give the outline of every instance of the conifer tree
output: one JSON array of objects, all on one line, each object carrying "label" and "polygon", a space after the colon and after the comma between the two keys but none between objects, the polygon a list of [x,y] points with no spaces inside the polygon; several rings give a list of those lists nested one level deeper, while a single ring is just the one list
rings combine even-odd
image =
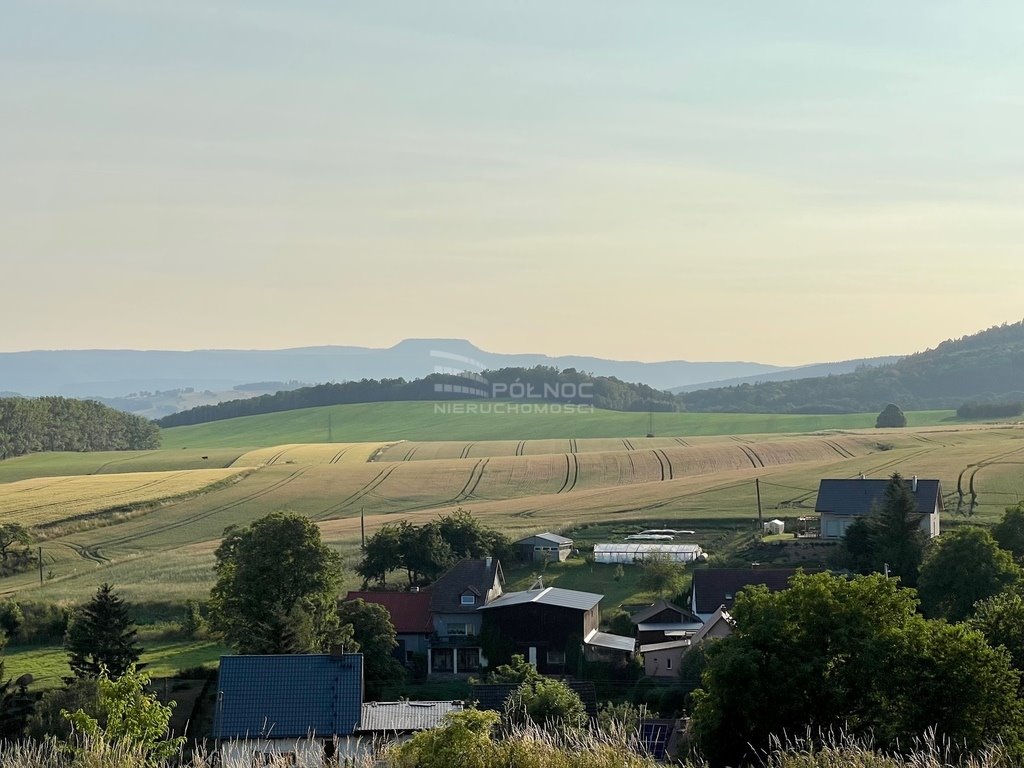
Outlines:
[{"label": "conifer tree", "polygon": [[76,611],[70,623],[65,640],[65,648],[69,656],[69,665],[77,678],[97,678],[102,668],[106,668],[109,678],[115,679],[121,676],[132,664],[136,664],[143,650],[136,642],[137,629],[129,614],[128,607],[109,583],[104,583],[88,603]]}]

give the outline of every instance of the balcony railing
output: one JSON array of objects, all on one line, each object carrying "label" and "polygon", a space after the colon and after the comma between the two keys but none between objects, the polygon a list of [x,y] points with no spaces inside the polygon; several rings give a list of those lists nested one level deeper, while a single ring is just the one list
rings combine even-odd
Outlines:
[{"label": "balcony railing", "polygon": [[430,637],[430,647],[439,648],[478,647],[481,643],[478,635],[444,635],[437,633],[433,633]]}]

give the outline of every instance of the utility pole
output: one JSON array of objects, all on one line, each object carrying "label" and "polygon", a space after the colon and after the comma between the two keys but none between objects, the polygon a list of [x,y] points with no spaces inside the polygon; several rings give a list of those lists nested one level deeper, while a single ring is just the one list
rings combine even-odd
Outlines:
[{"label": "utility pole", "polygon": [[38,558],[39,572],[40,586],[43,586],[43,560],[42,549],[40,545],[38,548]]},{"label": "utility pole", "polygon": [[764,529],[763,526],[763,518],[759,482],[759,478],[755,478],[755,486],[757,503],[758,517],[759,531],[763,534]]},{"label": "utility pole", "polygon": [[360,513],[361,535],[361,550],[365,552],[365,523],[364,508],[361,507]]}]

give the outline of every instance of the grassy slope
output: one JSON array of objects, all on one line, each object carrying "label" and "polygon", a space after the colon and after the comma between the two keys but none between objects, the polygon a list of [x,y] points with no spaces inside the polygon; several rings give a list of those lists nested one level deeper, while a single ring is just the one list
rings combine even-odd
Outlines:
[{"label": "grassy slope", "polygon": [[[220,656],[231,652],[227,648],[212,640],[156,640],[143,643],[144,651],[141,661],[145,664],[145,670],[152,678],[174,675],[178,670],[201,666],[211,666],[216,663]],[[23,674],[30,673],[35,679],[33,690],[60,686],[61,679],[71,675],[66,653],[61,646],[8,646],[4,653],[5,675],[16,679]]]},{"label": "grassy slope", "polygon": [[[398,402],[329,406],[238,418],[163,430],[163,446],[168,449],[198,446],[205,448],[256,447],[292,443],[327,442],[329,421],[333,441],[448,440],[473,440],[642,437],[649,431],[649,414],[598,410],[567,414],[505,413],[436,413],[433,402]],[[877,414],[810,415],[657,413],[652,417],[655,435],[687,436],[795,432],[873,427]],[[947,422],[953,418],[953,411],[922,411],[908,414],[909,426],[928,426]],[[474,405],[484,408],[496,404],[481,402],[458,405]]]}]

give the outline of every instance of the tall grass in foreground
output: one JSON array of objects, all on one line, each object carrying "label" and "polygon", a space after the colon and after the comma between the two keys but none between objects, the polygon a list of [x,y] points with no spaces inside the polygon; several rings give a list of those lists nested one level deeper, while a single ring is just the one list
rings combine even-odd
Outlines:
[{"label": "tall grass in foreground", "polygon": [[[334,764],[339,768],[516,768],[654,768],[660,764],[639,752],[635,739],[623,733],[597,734],[582,731],[561,735],[533,727],[517,728],[500,739],[483,738],[470,743],[438,743],[436,753],[401,746],[347,756],[343,746]],[[55,741],[0,743],[0,768],[253,768],[256,764],[268,768],[325,768],[321,739],[311,739],[296,750],[294,764],[290,757],[265,755],[265,744],[235,742],[221,751],[203,750],[162,762],[149,762],[140,750],[99,743],[83,743],[74,749]],[[960,756],[952,746],[923,738],[905,757],[876,751],[857,739],[840,734],[814,739],[779,739],[768,753],[750,764],[749,768],[1015,768],[1021,764],[996,748],[971,756]],[[693,768],[705,768],[701,760],[673,763]]]}]

